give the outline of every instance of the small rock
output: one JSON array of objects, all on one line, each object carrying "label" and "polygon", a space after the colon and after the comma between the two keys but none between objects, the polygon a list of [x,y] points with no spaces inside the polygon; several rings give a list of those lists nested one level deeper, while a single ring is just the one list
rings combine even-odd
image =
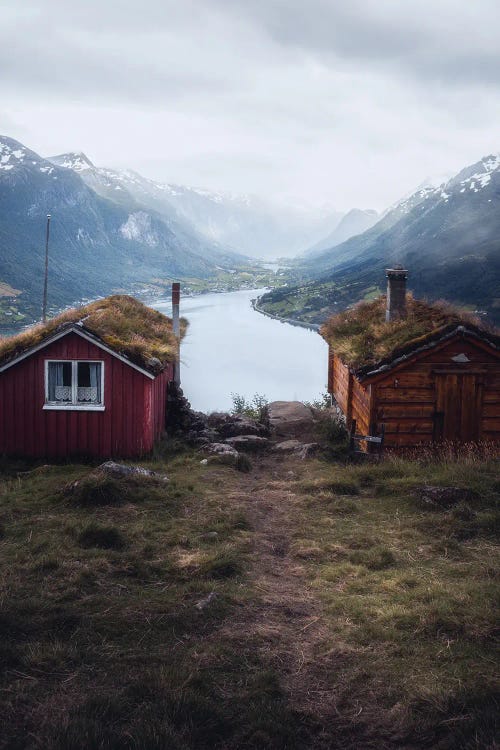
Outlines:
[{"label": "small rock", "polygon": [[303,443],[302,445],[298,440],[294,439],[291,439],[280,442],[273,446],[272,451],[278,453],[290,453],[302,448]]},{"label": "small rock", "polygon": [[276,444],[272,447],[273,452],[281,454],[290,453],[296,454],[303,460],[315,454],[320,449],[320,445],[317,443],[302,443],[295,439],[289,439]]},{"label": "small rock", "polygon": [[204,610],[204,609],[212,603],[217,597],[217,596],[216,592],[210,592],[207,596],[196,603],[195,607],[200,611]]},{"label": "small rock", "polygon": [[200,536],[200,539],[206,541],[214,541],[218,540],[219,536],[218,532],[214,531],[210,531],[205,533]]},{"label": "small rock", "polygon": [[96,471],[116,478],[120,478],[133,476],[135,477],[140,476],[154,479],[158,481],[168,482],[169,478],[163,474],[137,466],[129,466],[124,464],[120,464],[113,461],[107,461],[97,467]]},{"label": "small rock", "polygon": [[270,441],[266,438],[254,435],[241,435],[226,439],[226,443],[234,449],[253,452],[264,450],[268,447]]},{"label": "small rock", "polygon": [[304,460],[316,454],[320,448],[320,445],[317,443],[306,443],[308,444],[303,444],[297,452],[300,458]]},{"label": "small rock", "polygon": [[211,443],[203,447],[204,451],[212,455],[221,456],[232,457],[236,459],[238,457],[238,453],[236,449],[230,445],[226,443]]},{"label": "small rock", "polygon": [[215,412],[208,416],[208,423],[210,427],[214,429],[224,438],[233,437],[241,435],[251,435],[265,436],[268,432],[266,426],[256,420],[246,416]]},{"label": "small rock", "polygon": [[201,465],[207,465],[208,463],[208,459],[204,458],[206,459],[202,459],[200,462]]}]

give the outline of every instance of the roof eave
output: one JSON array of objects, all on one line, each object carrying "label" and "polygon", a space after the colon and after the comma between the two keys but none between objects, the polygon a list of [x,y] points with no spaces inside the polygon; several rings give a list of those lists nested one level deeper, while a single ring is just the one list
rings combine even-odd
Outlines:
[{"label": "roof eave", "polygon": [[462,335],[468,335],[487,344],[494,349],[500,352],[500,344],[495,343],[493,338],[471,326],[461,325],[455,325],[445,333],[443,330],[440,334],[430,335],[427,341],[416,347],[411,347],[411,342],[406,349],[401,349],[400,354],[392,359],[385,358],[374,364],[351,370],[358,380],[364,382],[373,379],[390,371],[414,357],[435,347],[440,344],[449,340],[458,333]]},{"label": "roof eave", "polygon": [[[0,365],[0,373],[1,373],[56,341],[72,332],[87,340],[139,372],[150,379],[154,379],[159,373],[147,369],[138,365],[129,358],[110,347],[99,337],[90,331],[80,322],[63,323],[50,335],[43,339],[36,345],[31,347],[4,363]],[[163,363],[162,372],[168,365],[168,363]]]}]

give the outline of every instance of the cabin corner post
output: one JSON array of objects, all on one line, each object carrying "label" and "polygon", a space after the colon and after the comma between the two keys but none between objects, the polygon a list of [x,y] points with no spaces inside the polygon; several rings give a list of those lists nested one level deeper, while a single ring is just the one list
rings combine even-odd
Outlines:
[{"label": "cabin corner post", "polygon": [[[380,432],[378,424],[377,399],[377,390],[376,386],[372,386],[372,384],[367,384],[367,390],[369,401],[369,418],[368,416],[369,431],[370,435],[377,436]],[[385,426],[384,429],[385,432]]]},{"label": "cabin corner post", "polygon": [[333,398],[334,392],[334,353],[330,345],[329,347],[328,356],[328,391]]},{"label": "cabin corner post", "polygon": [[176,339],[176,353],[174,365],[174,374],[173,372],[174,383],[178,386],[180,386],[180,311],[180,283],[175,281],[172,285],[172,316],[173,332]]},{"label": "cabin corner post", "polygon": [[347,406],[346,413],[346,422],[349,427],[350,424],[353,417],[353,391],[354,377],[352,372],[349,368],[348,375],[347,402],[346,405]]}]

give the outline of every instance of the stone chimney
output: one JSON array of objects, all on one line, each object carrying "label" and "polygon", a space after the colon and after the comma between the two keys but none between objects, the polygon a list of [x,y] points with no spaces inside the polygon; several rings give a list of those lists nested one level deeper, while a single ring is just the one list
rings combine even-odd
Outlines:
[{"label": "stone chimney", "polygon": [[406,317],[406,283],[408,275],[408,271],[398,264],[392,268],[386,269],[387,283],[386,321],[387,322]]},{"label": "stone chimney", "polygon": [[177,340],[177,347],[176,360],[174,364],[174,381],[176,385],[180,385],[180,283],[175,281],[172,285],[172,312],[173,332]]}]

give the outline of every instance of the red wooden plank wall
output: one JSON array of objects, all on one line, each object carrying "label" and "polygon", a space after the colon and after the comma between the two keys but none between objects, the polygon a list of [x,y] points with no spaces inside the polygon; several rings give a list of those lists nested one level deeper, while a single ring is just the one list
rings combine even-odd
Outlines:
[{"label": "red wooden plank wall", "polygon": [[[75,455],[107,457],[131,457],[141,455],[151,450],[164,425],[166,383],[169,376],[170,367],[153,381],[131,367],[76,334],[71,333],[17,364],[0,375],[0,454],[48,457],[63,457]],[[44,363],[46,359],[87,359],[104,361],[104,396],[105,411],[44,410]]]},{"label": "red wooden plank wall", "polygon": [[[416,360],[381,378],[373,388],[373,399],[377,428],[385,423],[385,444],[389,447],[408,447],[433,441],[435,412],[438,407],[436,381],[439,371],[460,374],[478,372],[477,376],[482,388],[481,408],[473,418],[478,421],[478,439],[500,441],[500,421],[495,419],[494,409],[500,402],[500,366],[498,356],[492,351],[487,351],[468,338],[458,337],[437,350],[422,354]],[[465,363],[455,363],[451,357],[465,353],[470,361]],[[457,405],[457,415],[461,405]]]}]

